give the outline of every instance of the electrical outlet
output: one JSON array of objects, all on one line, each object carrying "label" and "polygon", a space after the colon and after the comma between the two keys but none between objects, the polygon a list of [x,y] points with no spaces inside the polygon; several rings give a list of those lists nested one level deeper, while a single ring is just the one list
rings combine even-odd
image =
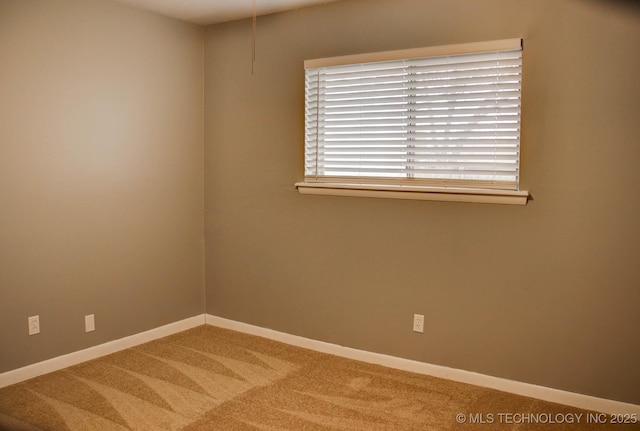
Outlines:
[{"label": "electrical outlet", "polygon": [[424,315],[416,314],[414,314],[413,325],[413,331],[416,332],[423,333],[424,331]]},{"label": "electrical outlet", "polygon": [[39,316],[30,316],[32,317],[28,317],[28,332],[30,336],[33,335],[40,333],[40,331]]},{"label": "electrical outlet", "polygon": [[95,331],[95,319],[94,314],[90,314],[85,316],[85,332],[90,332]]}]

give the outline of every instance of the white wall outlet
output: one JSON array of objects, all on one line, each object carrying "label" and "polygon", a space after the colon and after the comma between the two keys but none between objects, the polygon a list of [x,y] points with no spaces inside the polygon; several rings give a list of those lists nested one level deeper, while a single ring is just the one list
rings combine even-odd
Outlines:
[{"label": "white wall outlet", "polygon": [[424,315],[416,314],[414,314],[413,325],[413,331],[416,332],[423,333],[424,331]]},{"label": "white wall outlet", "polygon": [[90,314],[85,316],[85,332],[90,332],[95,331],[95,319],[94,314]]},{"label": "white wall outlet", "polygon": [[40,333],[40,331],[39,316],[30,316],[32,317],[28,317],[28,332],[30,336],[33,335]]}]

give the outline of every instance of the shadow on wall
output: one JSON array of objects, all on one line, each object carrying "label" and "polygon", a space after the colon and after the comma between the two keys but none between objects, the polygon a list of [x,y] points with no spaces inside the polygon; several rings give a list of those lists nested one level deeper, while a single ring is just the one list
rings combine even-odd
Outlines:
[{"label": "shadow on wall", "polygon": [[616,6],[623,7],[628,12],[630,11],[635,13],[640,14],[640,0],[582,0],[593,3],[598,3],[602,4],[606,6]]}]

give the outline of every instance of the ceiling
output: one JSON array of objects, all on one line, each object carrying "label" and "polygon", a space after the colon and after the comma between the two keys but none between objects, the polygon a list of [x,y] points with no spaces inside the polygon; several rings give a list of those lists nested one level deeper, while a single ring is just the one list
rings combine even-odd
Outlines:
[{"label": "ceiling", "polygon": [[[201,25],[206,25],[239,19],[251,17],[253,13],[253,0],[116,0],[122,3]],[[257,15],[262,15],[314,5],[323,4],[339,0],[256,0]]]}]

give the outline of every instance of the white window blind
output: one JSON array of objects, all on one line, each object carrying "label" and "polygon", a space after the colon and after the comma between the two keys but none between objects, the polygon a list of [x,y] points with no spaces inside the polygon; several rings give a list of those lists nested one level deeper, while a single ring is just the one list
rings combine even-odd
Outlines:
[{"label": "white window blind", "polygon": [[519,177],[522,52],[520,38],[511,40],[381,53],[382,61],[376,61],[377,54],[305,61],[305,182],[374,184],[392,184],[518,190]]}]

